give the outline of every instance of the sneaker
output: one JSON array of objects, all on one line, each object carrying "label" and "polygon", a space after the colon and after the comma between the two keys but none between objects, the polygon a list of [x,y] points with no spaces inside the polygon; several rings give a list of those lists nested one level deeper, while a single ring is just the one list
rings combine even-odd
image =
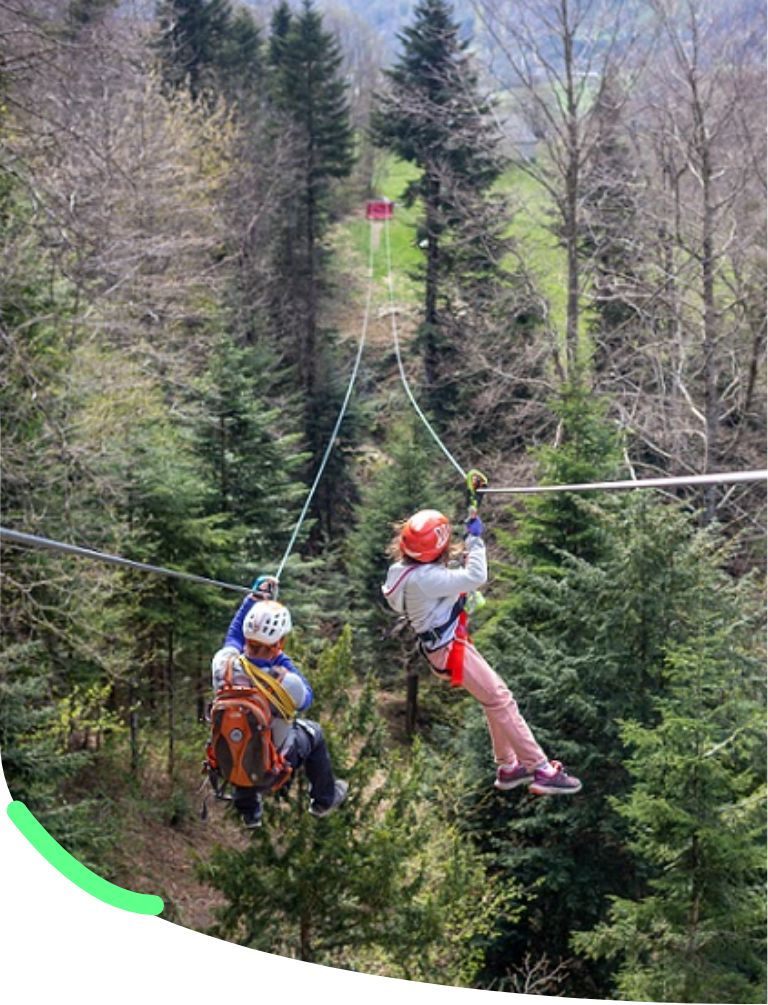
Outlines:
[{"label": "sneaker", "polygon": [[529,787],[530,792],[537,795],[562,795],[575,794],[581,790],[582,784],[578,778],[568,775],[559,761],[554,760],[549,762],[548,767],[535,769],[533,782]]},{"label": "sneaker", "polygon": [[503,765],[498,767],[494,784],[497,789],[504,790],[511,790],[523,784],[534,781],[534,771],[523,766],[519,763],[513,767],[508,767]]},{"label": "sneaker", "polygon": [[249,829],[256,829],[262,827],[262,806],[260,802],[257,805],[241,812],[241,818],[244,826]]},{"label": "sneaker", "polygon": [[327,806],[320,806],[314,800],[310,800],[309,813],[316,817],[323,817],[335,810],[345,801],[348,791],[348,782],[341,780],[336,780],[335,785],[334,797],[331,804]]}]

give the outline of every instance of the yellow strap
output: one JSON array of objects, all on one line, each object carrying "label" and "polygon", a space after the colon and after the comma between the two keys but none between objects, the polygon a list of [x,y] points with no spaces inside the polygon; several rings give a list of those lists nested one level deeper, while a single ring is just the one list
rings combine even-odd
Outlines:
[{"label": "yellow strap", "polygon": [[282,685],[269,674],[248,660],[242,653],[238,658],[238,662],[249,677],[257,690],[273,704],[282,718],[289,720],[293,718],[296,712],[296,707],[291,697]]}]

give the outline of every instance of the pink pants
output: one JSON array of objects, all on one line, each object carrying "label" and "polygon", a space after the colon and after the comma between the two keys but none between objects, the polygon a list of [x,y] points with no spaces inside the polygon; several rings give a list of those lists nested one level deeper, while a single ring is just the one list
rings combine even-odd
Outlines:
[{"label": "pink pants", "polygon": [[[520,713],[516,702],[502,678],[494,671],[471,643],[466,643],[465,647],[463,669],[463,687],[481,703],[486,716],[495,759],[497,765],[513,766],[520,762],[527,768],[532,768],[547,760],[546,755],[536,741],[528,725]],[[442,671],[447,661],[450,646],[445,646],[426,655],[434,671]],[[446,679],[442,673],[435,673],[442,679]]]}]

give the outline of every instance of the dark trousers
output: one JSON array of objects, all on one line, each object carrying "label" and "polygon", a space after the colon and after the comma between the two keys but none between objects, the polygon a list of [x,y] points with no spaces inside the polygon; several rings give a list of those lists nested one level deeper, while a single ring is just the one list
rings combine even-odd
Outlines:
[{"label": "dark trousers", "polygon": [[[290,742],[282,748],[285,759],[295,771],[303,767],[309,783],[311,798],[320,808],[332,805],[335,793],[335,779],[326,743],[320,725],[314,721],[297,719],[292,726]],[[259,804],[262,793],[256,789],[234,786],[234,805],[238,812],[247,814]]]}]

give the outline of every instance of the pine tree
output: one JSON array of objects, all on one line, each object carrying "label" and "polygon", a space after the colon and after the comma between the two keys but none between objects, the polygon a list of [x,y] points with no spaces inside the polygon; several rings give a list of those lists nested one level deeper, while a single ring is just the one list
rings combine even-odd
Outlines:
[{"label": "pine tree", "polygon": [[[687,514],[638,495],[619,507],[605,509],[593,504],[590,511],[602,538],[602,549],[588,561],[559,552],[560,567],[531,570],[515,579],[514,591],[491,607],[486,624],[476,634],[479,647],[510,684],[527,719],[547,754],[562,760],[584,781],[584,791],[572,800],[498,799],[484,809],[478,793],[492,771],[486,749],[470,733],[465,740],[465,758],[479,783],[468,792],[464,813],[481,847],[494,849],[499,868],[538,888],[528,916],[505,934],[490,955],[492,971],[504,961],[521,961],[529,938],[553,961],[572,960],[571,933],[592,917],[596,926],[605,917],[610,897],[641,898],[648,869],[630,838],[626,814],[618,812],[616,799],[626,799],[631,787],[630,736],[621,727],[629,719],[652,732],[667,696],[668,680],[664,667],[673,654],[697,643],[707,623],[706,609],[740,635],[737,592],[718,568],[723,559],[713,542],[695,531]],[[611,953],[594,954],[591,968],[581,958],[573,968],[566,994],[601,998],[609,994],[612,970]],[[670,795],[682,783],[667,776]],[[648,768],[645,758],[637,756],[637,773]],[[745,640],[745,661],[754,658],[754,641],[750,652]],[[743,697],[736,705],[751,714]]]},{"label": "pine tree", "polygon": [[216,75],[224,94],[229,100],[240,104],[244,108],[261,101],[265,73],[262,34],[251,13],[246,7],[238,6],[226,28],[216,60]]},{"label": "pine tree", "polygon": [[327,226],[332,181],[349,176],[353,162],[353,150],[345,83],[340,75],[341,55],[337,41],[323,26],[321,15],[305,0],[301,12],[289,18],[282,7],[276,11],[272,26],[273,102],[295,133],[298,184],[295,242],[292,278],[297,299],[292,309],[301,316],[301,341],[296,352],[302,387],[311,406],[314,400],[318,361],[318,300],[322,275],[322,256],[320,240]]},{"label": "pine tree", "polygon": [[[273,314],[278,337],[288,348],[288,361],[296,366],[299,387],[305,402],[305,436],[316,468],[323,453],[344,392],[338,385],[339,364],[330,332],[320,329],[319,302],[326,276],[326,253],[321,242],[329,224],[335,183],[349,175],[354,161],[353,136],[350,125],[346,83],[341,76],[341,53],[335,37],[324,29],[321,16],[307,0],[295,16],[282,4],[274,13],[270,40],[271,92],[276,128],[286,135],[293,148],[294,186],[285,207],[284,220],[276,244],[275,267],[282,280],[275,292]],[[329,474],[314,504],[314,512],[328,537],[334,532],[334,510],[344,506],[352,488],[340,479],[338,472]]]},{"label": "pine tree", "polygon": [[[524,920],[506,931],[489,954],[489,974],[522,962],[531,939],[553,965],[571,960],[566,995],[605,997],[610,987],[612,962],[605,958],[573,961],[570,934],[590,916],[597,925],[605,914],[610,896],[641,897],[646,869],[630,843],[626,818],[618,812],[614,800],[626,796],[630,788],[628,740],[620,729],[622,721],[633,720],[650,729],[658,721],[657,702],[665,692],[664,664],[670,653],[700,636],[704,608],[733,610],[726,579],[716,571],[723,557],[695,529],[685,512],[638,493],[633,496],[604,496],[570,501],[571,513],[552,514],[569,499],[537,504],[529,527],[526,516],[519,521],[522,545],[511,567],[498,567],[494,590],[506,590],[497,601],[492,592],[475,635],[479,648],[510,685],[525,716],[547,755],[562,760],[585,784],[575,799],[481,798],[493,770],[479,710],[471,708],[460,758],[478,783],[469,787],[461,809],[480,848],[492,850],[499,869],[537,887]],[[590,481],[610,459],[603,434],[590,433],[584,402],[571,416],[581,433],[569,442],[566,429],[561,467],[550,468],[554,455],[545,455],[545,481],[570,474],[573,480]],[[497,532],[496,541],[515,551],[515,542]]]},{"label": "pine tree", "polygon": [[[621,441],[606,416],[607,402],[591,394],[585,387],[565,384],[551,408],[559,422],[559,441],[557,445],[540,447],[532,453],[537,460],[540,484],[575,484],[609,480],[617,474],[621,464]],[[557,570],[565,553],[589,560],[596,558],[600,549],[601,534],[590,512],[591,504],[595,497],[589,494],[564,492],[535,496],[527,502],[524,517],[520,520],[512,547],[516,553],[531,560],[537,569]]]},{"label": "pine tree", "polygon": [[273,10],[270,22],[270,31],[268,51],[268,62],[273,69],[277,69],[282,61],[287,38],[293,16],[287,0],[280,0]]},{"label": "pine tree", "polygon": [[385,727],[376,710],[377,681],[367,675],[362,690],[351,691],[357,674],[353,666],[352,636],[347,628],[335,644],[325,649],[311,673],[318,707],[311,713],[322,722],[337,773],[351,782],[348,802],[324,821],[316,821],[306,811],[308,797],[301,774],[287,800],[270,799],[265,806],[264,827],[244,851],[218,849],[200,875],[228,898],[211,933],[258,949],[313,962],[415,980],[470,986],[483,957],[481,942],[501,910],[514,917],[516,888],[503,891],[485,875],[482,861],[426,798],[432,774],[428,754],[416,750],[409,763],[385,753]]},{"label": "pine tree", "polygon": [[229,34],[232,16],[229,0],[161,0],[157,14],[160,32],[157,48],[162,62],[165,82],[172,90],[185,86],[196,100],[213,84],[214,76]]},{"label": "pine tree", "polygon": [[634,899],[621,892],[612,897],[607,919],[590,932],[580,933],[574,943],[591,957],[617,960],[616,992],[622,999],[691,1002],[761,1002],[765,1000],[765,790],[764,709],[761,697],[762,662],[753,645],[760,616],[754,610],[748,581],[740,590],[702,563],[698,593],[691,596],[697,631],[683,643],[669,647],[663,668],[663,688],[654,701],[657,722],[625,721],[621,733],[632,754],[626,763],[634,785],[618,808],[631,827],[631,847],[649,876],[642,893]]},{"label": "pine tree", "polygon": [[85,797],[73,786],[73,782],[94,759],[94,755],[86,750],[71,751],[67,750],[68,724],[63,702],[56,690],[55,676],[44,647],[40,642],[4,645],[0,681],[0,748],[2,752],[3,771],[13,798],[25,803],[42,825],[72,854],[85,864],[91,864],[113,840],[109,818],[110,800],[100,792],[98,800]]},{"label": "pine tree", "polygon": [[409,184],[403,196],[408,206],[419,200],[424,207],[420,238],[426,254],[424,318],[419,335],[424,347],[424,372],[434,414],[444,420],[449,397],[455,402],[460,394],[460,384],[445,394],[445,377],[459,366],[460,335],[447,324],[445,314],[450,312],[450,290],[454,286],[465,310],[467,301],[479,295],[478,313],[488,309],[487,288],[499,279],[502,255],[507,245],[503,238],[504,208],[488,198],[488,191],[501,173],[503,163],[497,147],[499,138],[489,119],[490,107],[479,93],[477,77],[468,55],[468,41],[461,39],[459,26],[453,21],[451,6],[444,0],[421,0],[414,9],[413,22],[401,35],[402,52],[394,67],[386,72],[390,89],[379,97],[371,123],[375,142],[418,167],[421,174]]},{"label": "pine tree", "polygon": [[208,372],[200,383],[206,410],[198,428],[196,450],[205,463],[213,489],[207,504],[207,512],[220,514],[226,526],[237,535],[238,541],[231,558],[232,574],[246,583],[256,571],[275,570],[291,535],[292,525],[300,512],[307,489],[296,474],[308,458],[301,450],[300,433],[284,431],[292,427],[300,406],[293,402],[280,409],[270,397],[269,386],[286,382],[285,376],[273,366],[269,350],[241,349],[223,338],[213,353]]}]

